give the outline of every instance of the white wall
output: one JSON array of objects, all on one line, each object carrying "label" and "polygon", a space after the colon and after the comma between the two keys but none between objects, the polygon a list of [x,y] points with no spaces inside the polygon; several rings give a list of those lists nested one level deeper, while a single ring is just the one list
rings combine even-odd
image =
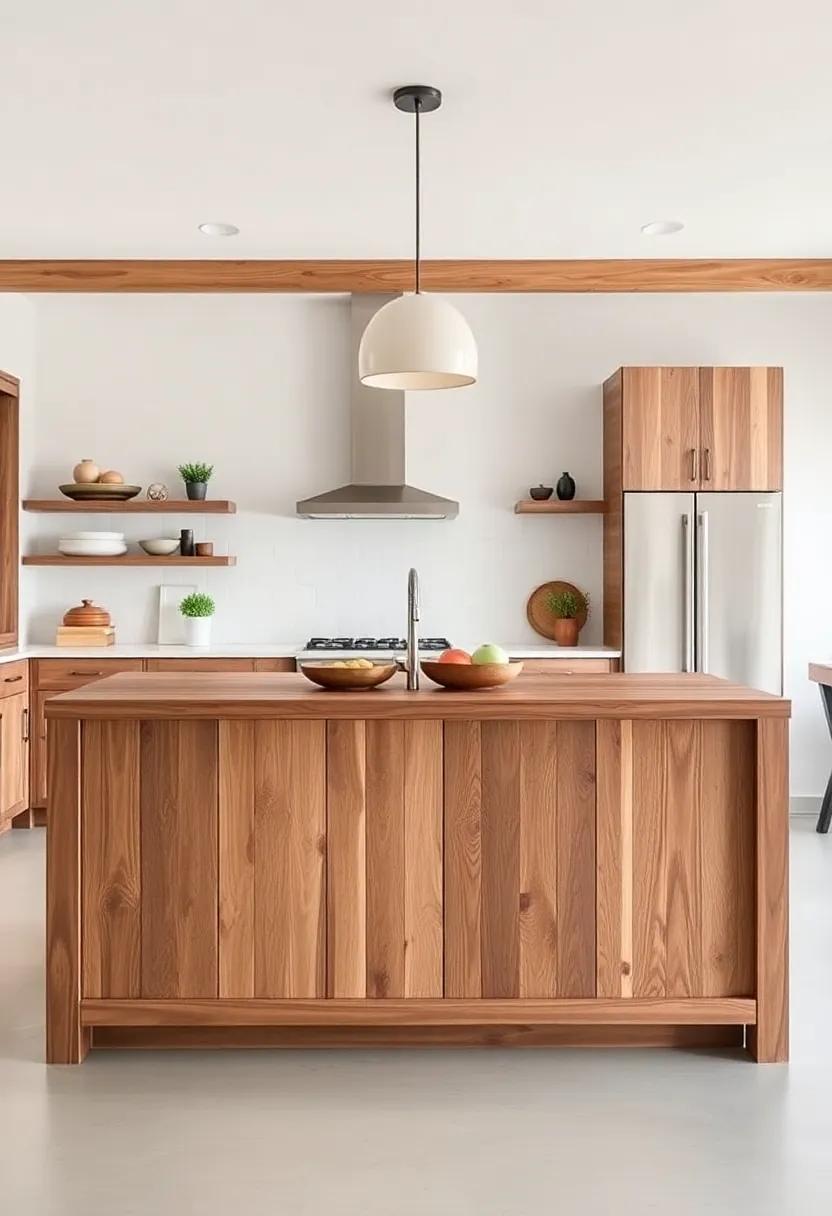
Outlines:
[{"label": "white wall", "polygon": [[[826,391],[832,298],[824,295],[459,296],[480,344],[481,380],[473,389],[409,397],[409,481],[461,500],[461,517],[451,523],[304,522],[293,517],[294,500],[348,479],[348,322],[344,299],[294,296],[37,296],[37,425],[25,487],[29,494],[51,495],[79,457],[90,456],[141,484],[163,479],[178,493],[176,463],[201,458],[217,465],[211,493],[238,501],[237,517],[207,517],[197,532],[238,554],[238,567],[189,576],[218,598],[217,640],[298,641],[313,633],[402,632],[405,576],[410,563],[420,568],[424,592],[424,629],[463,642],[532,639],[523,608],[531,588],[547,578],[565,577],[588,589],[600,609],[601,520],[514,517],[511,505],[532,483],[572,471],[583,497],[601,496],[601,381],[621,363],[782,364],[786,370],[786,679],[795,707],[792,790],[795,795],[821,794],[831,757],[815,689],[806,680],[807,661],[830,653],[828,616],[832,578],[828,549],[832,508],[828,491],[832,420]],[[122,642],[149,639],[155,635],[156,571],[28,570],[22,574],[34,599],[33,637],[50,641],[59,614],[82,595],[93,595],[112,610]],[[64,517],[35,517],[39,544],[50,548]],[[157,521],[127,521],[131,537],[159,533]],[[582,638],[600,641],[600,613],[596,611]]]}]

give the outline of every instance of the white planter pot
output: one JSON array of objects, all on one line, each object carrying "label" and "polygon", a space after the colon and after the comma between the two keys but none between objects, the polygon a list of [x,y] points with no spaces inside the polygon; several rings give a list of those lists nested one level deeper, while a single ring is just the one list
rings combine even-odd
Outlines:
[{"label": "white planter pot", "polygon": [[210,642],[212,617],[184,617],[185,644],[191,646],[208,646]]}]

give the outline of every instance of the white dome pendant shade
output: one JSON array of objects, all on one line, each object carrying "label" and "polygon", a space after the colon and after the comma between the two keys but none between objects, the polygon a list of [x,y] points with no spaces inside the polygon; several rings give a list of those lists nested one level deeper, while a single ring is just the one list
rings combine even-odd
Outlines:
[{"label": "white dome pendant shade", "polygon": [[421,293],[401,296],[387,303],[372,317],[363,334],[359,349],[359,379],[368,386],[409,391],[453,388],[472,384],[476,381],[478,368],[477,347],[469,325],[461,313],[441,297]]},{"label": "white dome pendant shade", "polygon": [[392,96],[397,109],[415,115],[415,293],[401,296],[384,305],[370,320],[362,336],[358,360],[360,381],[368,386],[401,391],[445,389],[470,385],[476,381],[478,369],[477,347],[471,330],[463,316],[441,297],[422,294],[420,288],[420,193],[421,177],[420,154],[420,115],[438,109],[441,104],[441,91],[430,86],[408,85],[397,89]]}]

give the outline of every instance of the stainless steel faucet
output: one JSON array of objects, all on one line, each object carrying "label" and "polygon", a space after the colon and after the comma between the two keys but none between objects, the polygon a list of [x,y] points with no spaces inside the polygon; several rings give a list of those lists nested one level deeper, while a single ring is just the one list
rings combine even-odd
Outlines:
[{"label": "stainless steel faucet", "polygon": [[420,673],[419,662],[418,635],[418,624],[420,617],[420,599],[418,574],[415,568],[411,568],[408,577],[408,608],[406,661],[405,665],[407,690],[418,690]]}]

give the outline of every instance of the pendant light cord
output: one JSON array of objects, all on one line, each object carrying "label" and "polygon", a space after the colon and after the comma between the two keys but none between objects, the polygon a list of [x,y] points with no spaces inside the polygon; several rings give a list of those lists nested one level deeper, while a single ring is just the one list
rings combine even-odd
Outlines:
[{"label": "pendant light cord", "polygon": [[415,288],[416,294],[420,294],[420,204],[421,182],[420,159],[420,116],[421,100],[416,96],[415,101]]}]

